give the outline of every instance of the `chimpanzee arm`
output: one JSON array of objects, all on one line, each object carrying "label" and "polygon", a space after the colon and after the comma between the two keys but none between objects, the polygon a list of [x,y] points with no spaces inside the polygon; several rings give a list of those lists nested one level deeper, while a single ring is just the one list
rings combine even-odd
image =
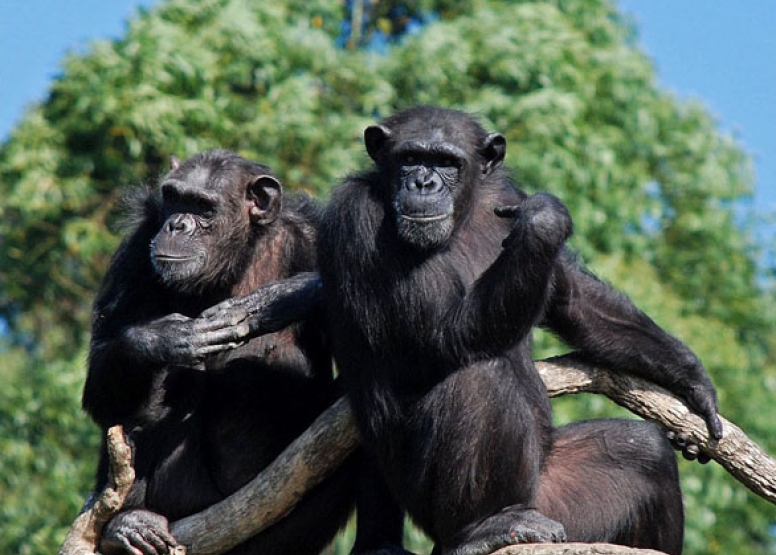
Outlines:
[{"label": "chimpanzee arm", "polygon": [[[108,316],[108,321],[100,323],[101,314],[97,311],[89,355],[89,368],[83,394],[83,406],[99,424],[108,426],[129,420],[142,420],[145,409],[153,410],[154,402],[151,398],[159,387],[157,380],[163,379],[162,373],[170,366],[201,368],[202,360],[208,351],[209,345],[198,329],[193,319],[176,313],[158,317],[144,317],[125,325],[120,325],[117,315]],[[140,313],[145,312],[141,306]]]},{"label": "chimpanzee arm", "polygon": [[640,376],[662,386],[681,397],[706,421],[710,434],[716,438],[722,438],[722,428],[717,413],[716,393],[709,377],[696,355],[680,341],[663,330],[626,297],[579,266],[569,253],[565,252],[558,259],[554,273],[554,286],[543,324],[556,333],[586,359],[616,371],[627,372]]},{"label": "chimpanzee arm", "polygon": [[[302,319],[322,301],[320,280],[316,274],[308,273],[262,287],[245,296],[229,299],[207,310],[199,318],[191,318],[178,314],[147,318],[121,327],[121,308],[113,307],[103,315],[99,307],[96,311],[89,361],[89,369],[83,395],[83,406],[98,422],[108,425],[130,418],[142,420],[142,411],[154,404],[149,397],[155,389],[151,385],[161,371],[171,365],[199,369],[204,369],[203,360],[209,355],[232,349],[253,337],[279,330]],[[133,310],[144,312],[141,302]]]},{"label": "chimpanzee arm", "polygon": [[450,349],[445,351],[460,354],[498,355],[527,336],[542,314],[557,254],[572,230],[571,219],[564,205],[551,194],[535,194],[518,205],[497,210],[498,216],[515,218],[514,228],[503,243],[503,252],[478,280],[452,313],[452,322],[445,326],[449,333]]},{"label": "chimpanzee arm", "polygon": [[245,296],[230,298],[203,312],[195,321],[195,325],[209,345],[202,348],[207,353],[220,351],[236,342],[244,342],[252,338],[281,330],[294,323],[302,321],[323,302],[322,284],[318,273],[309,272],[299,274],[293,277],[261,287]]}]

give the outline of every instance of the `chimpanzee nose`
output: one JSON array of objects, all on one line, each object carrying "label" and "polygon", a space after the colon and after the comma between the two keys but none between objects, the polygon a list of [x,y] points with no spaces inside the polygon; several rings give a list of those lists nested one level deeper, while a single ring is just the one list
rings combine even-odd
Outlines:
[{"label": "chimpanzee nose", "polygon": [[167,224],[168,232],[172,234],[189,234],[194,231],[195,225],[193,218],[190,214],[175,214],[168,219]]},{"label": "chimpanzee nose", "polygon": [[421,172],[415,175],[414,183],[415,189],[419,191],[419,192],[430,193],[436,192],[440,187],[440,181],[434,173],[435,172]]}]

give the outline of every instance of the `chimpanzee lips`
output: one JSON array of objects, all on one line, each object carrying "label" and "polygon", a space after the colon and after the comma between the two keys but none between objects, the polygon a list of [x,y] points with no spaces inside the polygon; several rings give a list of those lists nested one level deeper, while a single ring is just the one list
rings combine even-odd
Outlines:
[{"label": "chimpanzee lips", "polygon": [[441,221],[451,216],[449,215],[451,214],[443,213],[441,214],[411,214],[413,215],[402,214],[401,217],[402,218],[409,221],[419,223],[431,223]]},{"label": "chimpanzee lips", "polygon": [[157,253],[154,258],[158,261],[165,262],[186,262],[191,261],[197,259],[197,255],[188,255],[184,256],[168,254],[161,254]]}]

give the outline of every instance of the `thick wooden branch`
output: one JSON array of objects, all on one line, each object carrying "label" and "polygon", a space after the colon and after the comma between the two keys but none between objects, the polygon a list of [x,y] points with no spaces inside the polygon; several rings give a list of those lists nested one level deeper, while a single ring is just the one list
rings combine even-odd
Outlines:
[{"label": "thick wooden branch", "polygon": [[648,549],[640,549],[611,544],[563,543],[565,544],[528,544],[512,545],[493,552],[491,555],[665,555],[664,553]]},{"label": "thick wooden branch", "polygon": [[265,470],[235,494],[199,513],[173,523],[171,531],[181,543],[187,546],[189,555],[214,555],[222,553],[244,541],[278,521],[292,510],[305,493],[338,468],[355,449],[359,440],[350,407],[344,399],[340,399],[317,419],[305,433],[296,440]]},{"label": "thick wooden branch", "polygon": [[92,494],[86,501],[80,513],[71,527],[59,551],[59,555],[96,555],[99,535],[103,527],[122,507],[135,478],[135,472],[131,464],[131,449],[127,443],[121,426],[116,426],[109,429],[107,435],[107,446],[111,462],[108,486],[98,495]]},{"label": "thick wooden branch", "polygon": [[[188,555],[217,555],[223,553],[273,524],[289,513],[306,492],[331,474],[356,448],[358,439],[353,416],[345,400],[341,399],[329,409],[272,464],[243,488],[228,498],[202,512],[173,523],[172,530],[177,539],[188,548]],[[724,437],[716,442],[709,438],[704,421],[693,413],[677,398],[659,387],[633,376],[621,375],[577,361],[572,357],[561,357],[536,363],[551,397],[584,392],[604,394],[618,404],[640,416],[657,422],[667,429],[683,433],[702,450],[756,494],[776,505],[776,462],[734,425],[723,418]],[[657,552],[604,544],[533,544],[510,546],[498,551],[493,555],[645,555]],[[59,555],[84,555],[93,553],[93,542],[91,550],[61,550]],[[111,516],[102,516],[102,524]]]},{"label": "thick wooden branch", "polygon": [[667,429],[683,433],[702,450],[754,493],[776,505],[776,461],[746,436],[742,430],[732,423],[721,417],[725,436],[717,442],[709,437],[704,421],[673,395],[660,387],[633,376],[612,373],[605,369],[582,363],[571,357],[560,357],[537,363],[537,367],[551,396],[585,392],[604,394],[618,404],[643,418],[655,421]]}]

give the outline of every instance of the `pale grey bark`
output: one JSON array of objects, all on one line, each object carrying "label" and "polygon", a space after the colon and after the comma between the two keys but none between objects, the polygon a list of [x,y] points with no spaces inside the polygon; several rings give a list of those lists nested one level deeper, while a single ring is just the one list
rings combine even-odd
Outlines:
[{"label": "pale grey bark", "polygon": [[[275,462],[235,494],[202,512],[173,523],[172,530],[177,539],[188,548],[188,555],[218,555],[272,525],[290,512],[305,493],[333,472],[358,446],[358,438],[352,413],[346,400],[340,399],[317,419],[310,428],[282,453]],[[720,441],[710,440],[704,421],[692,412],[676,397],[659,387],[633,376],[617,374],[577,361],[569,356],[537,362],[537,366],[551,397],[584,392],[602,394],[636,414],[660,424],[667,429],[683,433],[703,451],[756,494],[776,505],[776,462],[736,426],[722,417],[724,436]],[[85,506],[67,537],[58,555],[85,555],[93,553],[101,526],[119,509],[128,488],[125,471],[117,470],[122,485],[114,484],[101,494],[93,507]],[[602,555],[647,554],[656,552],[603,544],[533,544],[507,547],[493,555]],[[125,470],[129,459],[128,448],[115,452],[114,467]]]}]

